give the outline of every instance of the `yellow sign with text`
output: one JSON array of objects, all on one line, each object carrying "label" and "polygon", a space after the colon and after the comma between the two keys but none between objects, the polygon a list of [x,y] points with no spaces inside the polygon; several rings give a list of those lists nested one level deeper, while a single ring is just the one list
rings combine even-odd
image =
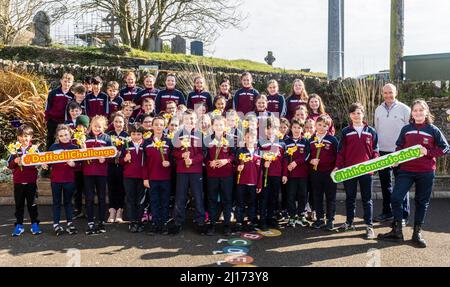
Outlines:
[{"label": "yellow sign with text", "polygon": [[46,164],[50,164],[61,163],[66,162],[71,160],[76,161],[91,160],[101,158],[111,158],[117,156],[117,149],[113,146],[108,147],[102,147],[82,149],[64,150],[59,150],[55,151],[38,153],[30,154],[26,154],[21,157],[22,165],[25,166],[32,166]]}]

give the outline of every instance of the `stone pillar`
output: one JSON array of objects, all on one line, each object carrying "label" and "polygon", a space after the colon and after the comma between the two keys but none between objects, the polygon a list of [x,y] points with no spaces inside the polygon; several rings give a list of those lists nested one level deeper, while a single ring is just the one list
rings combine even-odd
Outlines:
[{"label": "stone pillar", "polygon": [[40,11],[34,16],[33,21],[35,35],[32,41],[32,45],[45,46],[50,46],[52,41],[50,35],[50,22],[51,24],[50,18],[47,14],[47,13],[43,11]]},{"label": "stone pillar", "polygon": [[344,77],[344,0],[329,0],[328,14],[328,79],[333,80]]},{"label": "stone pillar", "polygon": [[404,42],[404,0],[391,0],[391,21],[390,44],[390,76],[391,80],[396,81],[403,81],[403,64]]}]

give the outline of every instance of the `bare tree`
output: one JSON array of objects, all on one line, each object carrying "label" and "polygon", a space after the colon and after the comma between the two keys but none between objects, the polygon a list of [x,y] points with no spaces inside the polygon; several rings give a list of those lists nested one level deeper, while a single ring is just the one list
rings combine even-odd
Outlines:
[{"label": "bare tree", "polygon": [[76,2],[69,0],[65,0],[66,4],[59,7],[53,15],[55,19],[61,18],[62,15],[70,15],[75,18],[85,13],[96,11],[103,11],[117,17],[120,29],[120,35],[122,42],[135,48],[145,49],[148,48],[150,38],[155,37],[166,38],[175,34],[180,35],[189,39],[198,39],[209,43],[215,40],[219,29],[231,27],[240,28],[245,16],[239,10],[242,0],[79,0]]},{"label": "bare tree", "polygon": [[29,28],[34,16],[40,9],[50,13],[55,8],[59,7],[61,0],[0,0],[0,43],[5,44],[12,44],[16,38],[20,33]]}]

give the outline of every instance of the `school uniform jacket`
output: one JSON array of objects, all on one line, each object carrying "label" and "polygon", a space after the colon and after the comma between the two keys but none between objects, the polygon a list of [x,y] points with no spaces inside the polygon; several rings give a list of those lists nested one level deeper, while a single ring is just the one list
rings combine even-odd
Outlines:
[{"label": "school uniform jacket", "polygon": [[[194,129],[190,132],[183,130],[178,131],[174,136],[173,143],[174,146],[173,155],[176,162],[176,173],[196,173],[201,174],[204,155],[206,155],[206,149],[203,144],[203,137],[201,132]],[[182,159],[182,154],[187,151],[191,152],[189,157],[192,161],[191,167],[187,167],[183,158]],[[184,138],[188,138],[190,142],[190,146],[186,149],[182,147],[181,143]]]},{"label": "school uniform jacket", "polygon": [[[136,148],[133,142],[129,142],[128,145],[123,145],[119,160],[120,164],[123,165],[123,174],[124,178],[132,178],[143,179],[144,157],[143,142]],[[131,162],[127,161],[126,163],[124,159],[127,154],[131,154]]]},{"label": "school uniform jacket", "polygon": [[256,89],[252,88],[242,88],[236,92],[233,98],[233,108],[238,112],[242,112],[244,115],[255,110],[255,100],[259,93]]},{"label": "school uniform jacket", "polygon": [[[51,183],[75,183],[75,173],[76,167],[81,166],[81,162],[75,162],[75,167],[70,167],[66,162],[62,163],[50,164],[49,167],[51,167]],[[53,151],[72,150],[79,149],[78,146],[71,143],[55,143],[50,147],[48,151]]]},{"label": "school uniform jacket", "polygon": [[284,97],[278,94],[274,95],[268,95],[267,97],[268,103],[267,110],[271,112],[272,113],[278,114],[278,118],[285,117],[287,111],[286,108],[286,101]]},{"label": "school uniform jacket", "polygon": [[231,109],[233,109],[233,98],[231,94],[229,93],[225,94],[220,92],[214,99],[213,104],[214,107],[215,105],[215,99],[219,96],[223,96],[226,100],[225,112]]},{"label": "school uniform jacket", "polygon": [[442,133],[436,126],[428,124],[417,125],[415,124],[409,124],[403,127],[396,143],[398,151],[415,145],[421,145],[427,149],[427,155],[420,158],[416,159],[400,164],[400,170],[411,172],[416,172],[421,173],[432,172],[436,170],[436,158],[444,155],[450,153],[450,147],[445,137]]},{"label": "school uniform jacket", "polygon": [[85,102],[86,100],[86,111],[88,118],[92,118],[97,115],[101,115],[107,117],[109,113],[109,103],[108,105],[109,99],[108,97],[105,93],[101,92],[97,95],[94,95],[94,93],[89,93],[86,97]]},{"label": "school uniform jacket", "polygon": [[[268,172],[268,176],[274,176],[278,177],[287,176],[284,172],[283,166],[285,165],[284,161],[286,160],[285,155],[285,143],[280,140],[276,140],[272,142],[266,139],[259,142],[261,154],[263,155],[267,152],[272,152],[277,155],[276,160],[271,162]],[[263,169],[265,169],[264,164],[265,161],[263,157],[262,162]]]},{"label": "school uniform jacket", "polygon": [[[91,160],[86,160],[82,162],[83,170],[83,174],[86,176],[107,176],[107,167],[108,163],[107,163],[106,159],[104,163],[100,163],[98,159]],[[100,134],[96,137],[91,133],[87,136],[86,143],[86,148],[103,147],[112,145],[111,142],[110,136],[104,133]]]},{"label": "school uniform jacket", "polygon": [[[285,158],[283,169],[284,169],[283,174],[290,178],[308,178],[308,164],[307,162],[310,155],[309,146],[309,142],[305,138],[299,139],[288,138],[285,143],[285,150],[286,148],[285,154],[286,160]],[[295,169],[290,172],[288,170],[288,165],[295,161],[297,165]],[[297,150],[293,153],[292,157],[287,153],[288,149],[297,146]]]},{"label": "school uniform jacket", "polygon": [[[21,148],[17,149],[17,150],[15,155],[10,155],[8,159],[8,168],[12,170],[13,178],[13,183],[16,184],[36,184],[38,172],[36,166],[23,166],[21,167],[13,161],[18,157],[20,158],[23,154],[22,150]],[[31,144],[25,149],[25,153],[31,148]]]},{"label": "school uniform jacket", "polygon": [[[232,146],[234,138],[230,135],[225,135],[226,140],[228,141],[228,145],[223,146],[217,147],[213,142],[216,137],[214,133],[205,138],[205,144],[207,148],[207,154],[205,158],[205,163],[208,177],[228,177],[233,176],[233,165],[235,154],[236,149]],[[217,159],[220,160],[226,159],[229,162],[221,168],[214,168],[210,167],[210,162],[215,160],[216,153],[220,148]]]},{"label": "school uniform jacket", "polygon": [[211,112],[213,109],[212,98],[209,92],[203,90],[199,91],[200,90],[195,90],[190,93],[189,94],[187,100],[187,108],[195,110],[195,106],[199,104],[204,103],[206,107],[206,112]]},{"label": "school uniform jacket", "polygon": [[66,120],[64,123],[64,125],[66,125],[72,129],[73,130],[77,129],[76,128],[76,120]]},{"label": "school uniform jacket", "polygon": [[142,171],[144,180],[157,181],[166,181],[171,180],[172,171],[173,165],[173,160],[172,156],[173,148],[172,141],[166,137],[162,137],[161,141],[165,142],[163,149],[164,159],[166,161],[168,161],[172,164],[168,167],[163,167],[162,163],[163,161],[160,149],[155,147],[155,141],[153,136],[146,140],[143,145],[144,151],[144,166]]},{"label": "school uniform jacket", "polygon": [[261,152],[256,146],[251,160],[245,163],[242,162],[239,158],[241,154],[245,154],[248,158],[251,155],[247,147],[238,149],[236,153],[235,162],[236,160],[236,166],[243,164],[245,168],[241,172],[239,183],[239,185],[255,185],[258,189],[262,188],[262,159]]},{"label": "school uniform jacket", "polygon": [[45,120],[47,121],[52,120],[58,123],[62,124],[65,120],[65,113],[67,104],[75,97],[70,91],[66,93],[62,91],[61,87],[58,88],[51,91],[50,90],[47,100],[45,108]]},{"label": "school uniform jacket", "polygon": [[115,98],[111,100],[108,96],[108,116],[110,116],[114,113],[122,109],[122,105],[124,101],[122,97],[120,96],[116,96]]},{"label": "school uniform jacket", "polygon": [[301,105],[307,105],[307,102],[301,99],[300,96],[296,95],[292,95],[286,99],[286,104],[287,112],[286,116],[289,121],[291,121],[295,114],[297,108]]},{"label": "school uniform jacket", "polygon": [[150,98],[154,100],[155,102],[156,98],[156,97],[160,90],[154,88],[152,89],[145,88],[138,92],[134,98],[133,101],[136,105],[141,106],[146,98]]},{"label": "school uniform jacket", "polygon": [[133,101],[133,100],[138,93],[143,89],[137,86],[131,87],[126,87],[122,88],[119,92],[120,97],[122,97],[124,101]]},{"label": "school uniform jacket", "polygon": [[164,89],[159,92],[155,100],[155,111],[158,115],[161,111],[165,111],[167,102],[172,101],[174,101],[177,105],[177,106],[181,104],[186,105],[185,97],[184,96],[182,92],[176,89],[168,90],[170,89]]},{"label": "school uniform jacket", "polygon": [[[328,134],[324,136],[324,138],[319,142],[315,141],[316,133],[310,139],[309,143],[310,147],[310,152],[309,163],[312,159],[316,159],[318,149],[315,144],[321,143],[325,145],[324,147],[320,148],[319,163],[317,167],[317,171],[330,173],[334,168],[336,164],[337,151],[338,147],[338,140],[333,136]],[[311,165],[311,170],[313,171]]]},{"label": "school uniform jacket", "polygon": [[375,158],[379,157],[378,144],[378,140],[377,135],[374,129],[366,124],[365,124],[360,137],[352,125],[351,125],[343,129],[340,141],[338,147],[338,152],[336,162],[336,167],[340,169],[364,162]]}]

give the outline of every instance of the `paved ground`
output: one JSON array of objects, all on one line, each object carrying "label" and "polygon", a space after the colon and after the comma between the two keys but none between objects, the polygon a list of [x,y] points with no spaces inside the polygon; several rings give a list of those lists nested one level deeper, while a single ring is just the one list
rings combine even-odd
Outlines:
[{"label": "paved ground", "polygon": [[[223,261],[226,255],[222,254],[213,255],[213,251],[229,246],[226,242],[216,243],[223,237],[219,235],[211,237],[197,235],[190,226],[179,236],[153,236],[127,233],[127,224],[108,226],[106,234],[91,236],[80,234],[73,236],[66,235],[57,238],[53,233],[51,227],[51,207],[40,207],[40,211],[44,235],[32,236],[28,231],[20,238],[12,238],[10,235],[13,223],[13,206],[1,206],[0,211],[0,266],[61,266],[72,265],[93,266],[217,266],[217,261]],[[278,237],[264,237],[260,240],[252,242],[248,253],[254,260],[253,265],[260,266],[364,266],[368,265],[387,266],[450,266],[450,200],[432,200],[424,235],[430,246],[425,249],[416,249],[407,242],[403,245],[373,241],[363,240],[364,228],[360,216],[356,221],[360,227],[357,231],[343,234],[314,230],[310,228],[281,229],[282,235]],[[339,201],[337,223],[344,222],[344,203]],[[387,225],[376,225],[376,233],[388,231]],[[409,226],[405,232],[406,238],[411,238],[412,230]],[[84,231],[85,221],[81,220],[75,223]],[[376,201],[376,215],[382,202]],[[357,215],[361,216],[361,207],[359,203]],[[227,262],[220,266],[231,266]]]}]

